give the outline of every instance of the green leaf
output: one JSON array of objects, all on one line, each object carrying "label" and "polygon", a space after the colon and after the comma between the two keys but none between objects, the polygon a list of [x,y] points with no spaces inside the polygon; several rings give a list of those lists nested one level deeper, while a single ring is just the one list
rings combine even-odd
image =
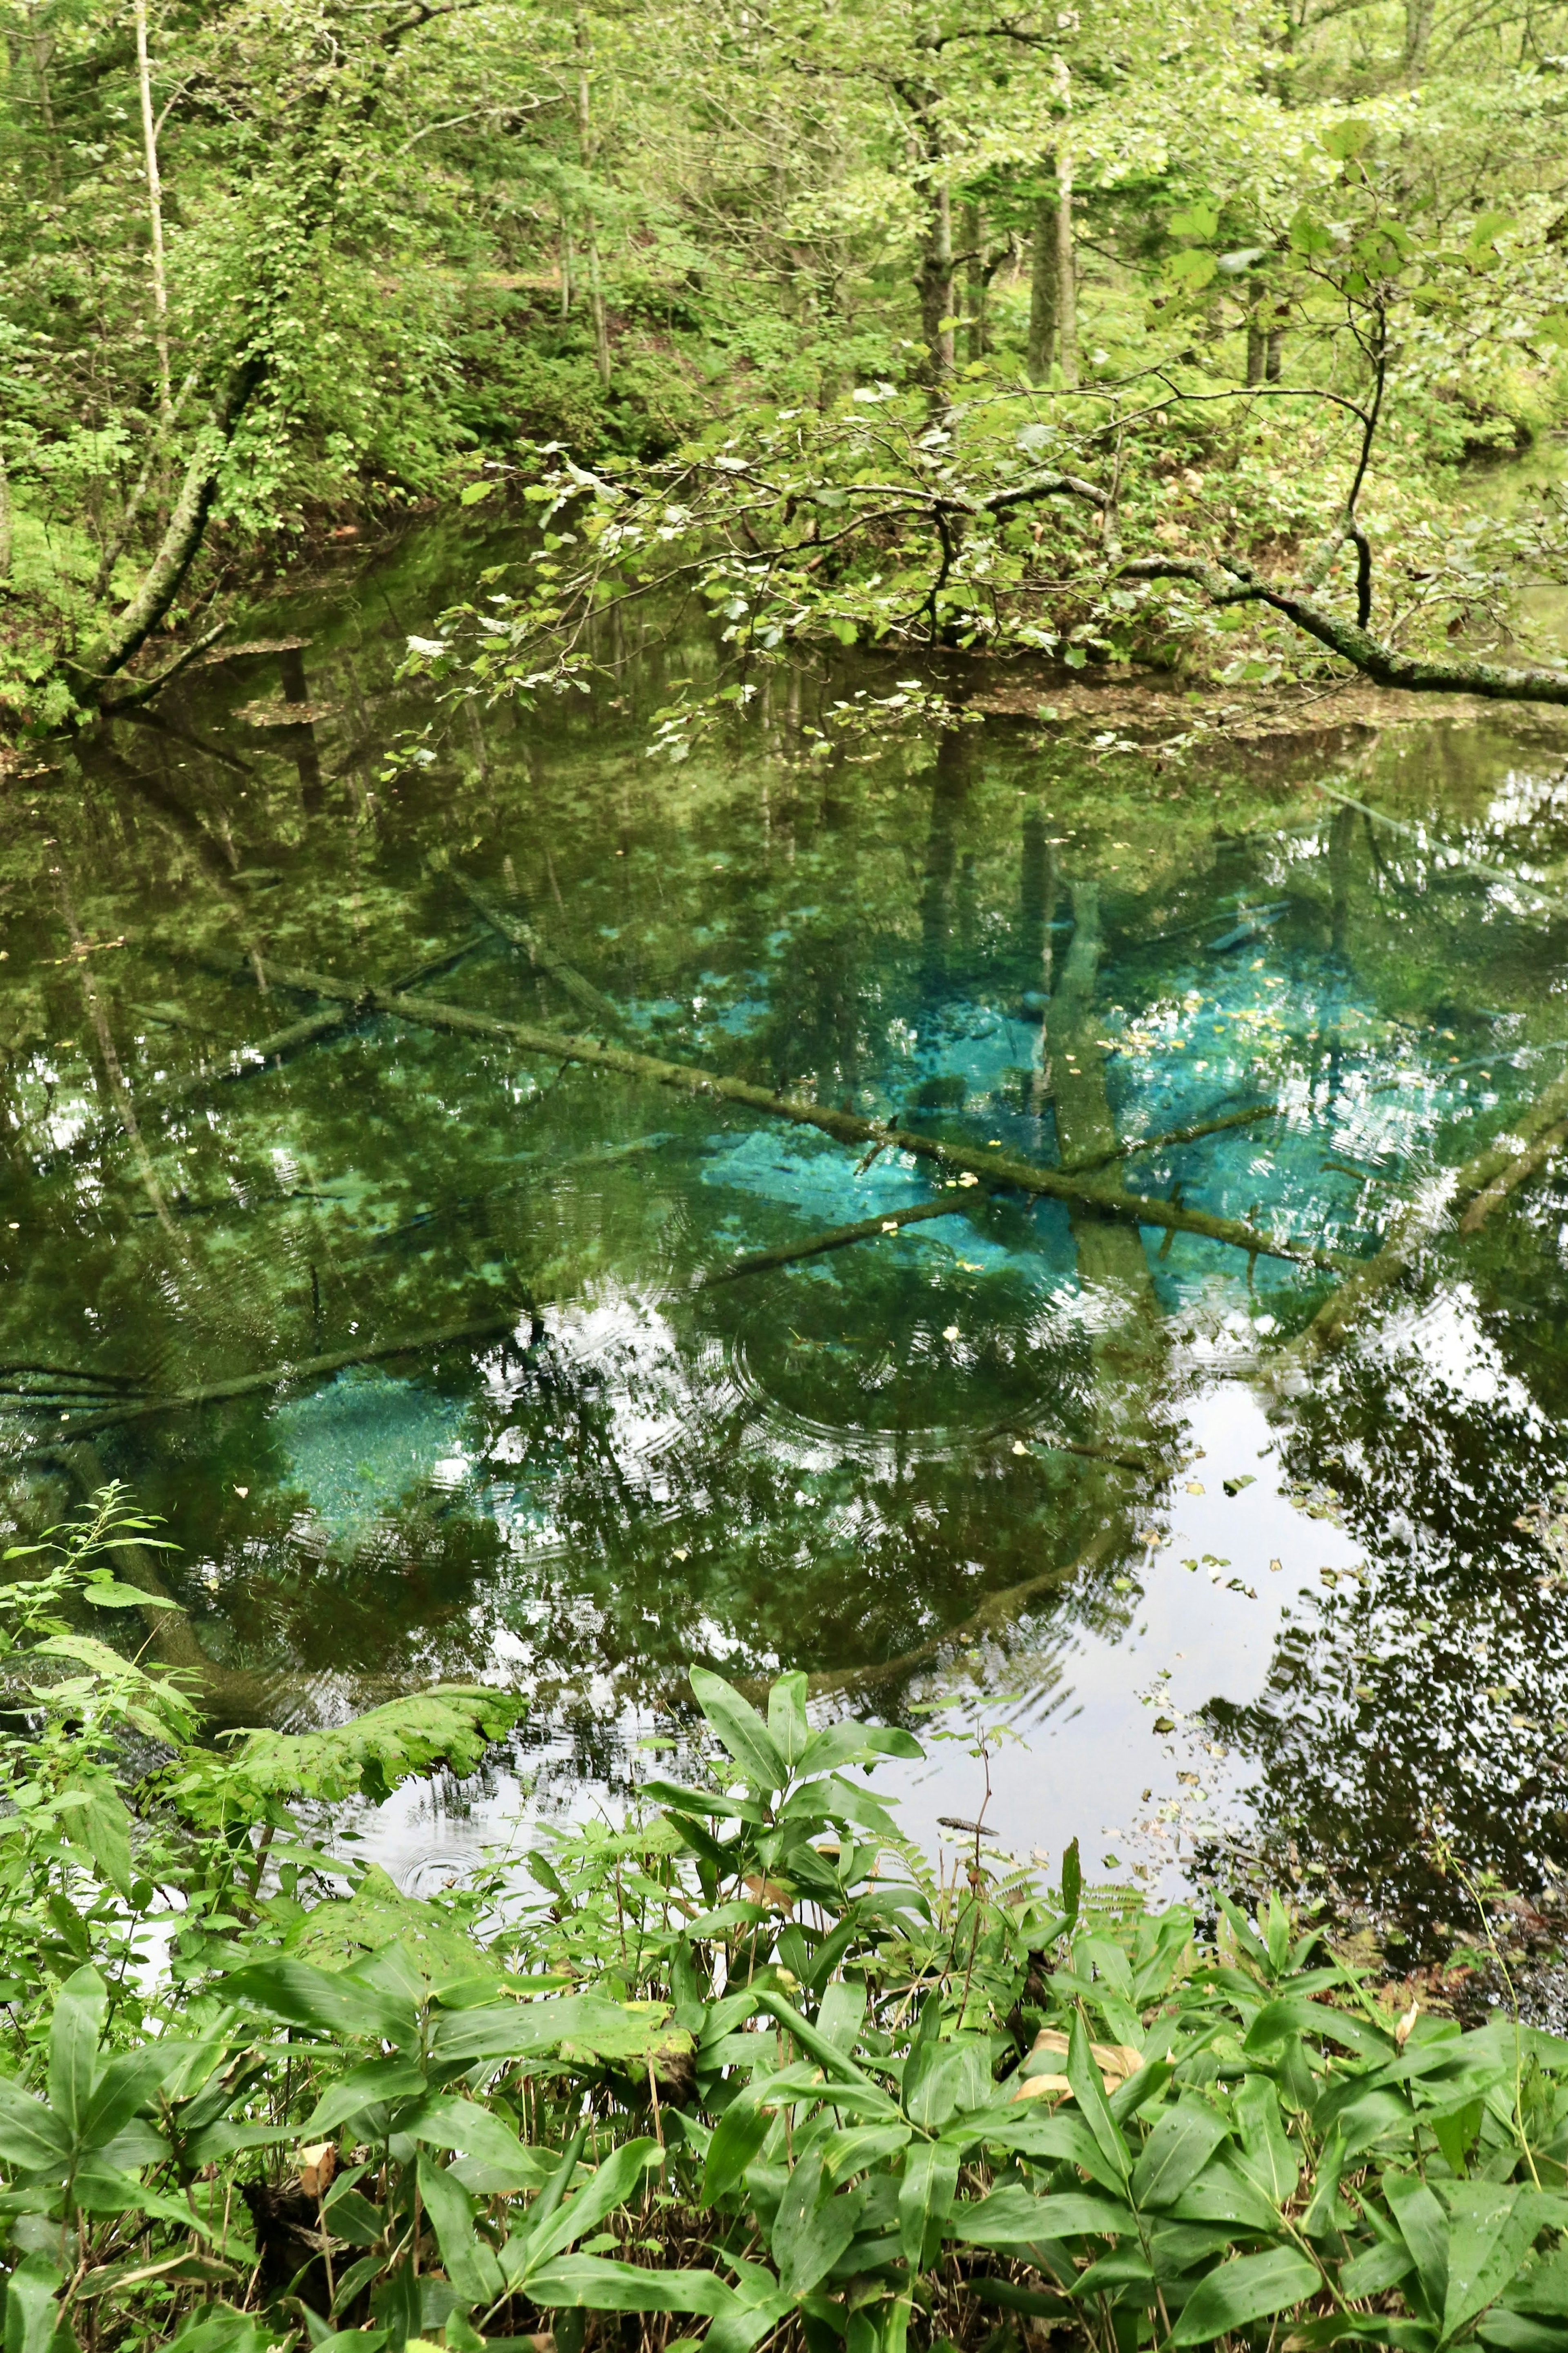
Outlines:
[{"label": "green leaf", "polygon": [[300,2130],[301,2139],[317,2142],[335,2133],[343,2125],[370,2107],[419,2097],[428,2088],[425,2073],[415,2059],[395,2057],[369,2062],[351,2069],[328,2087]]},{"label": "green leaf", "polygon": [[560,2259],[530,2274],[530,2295],[542,2308],[584,2308],[606,2311],[691,2313],[715,2319],[743,2314],[747,2308],[733,2290],[710,2270],[651,2269],[593,2256],[571,2255]]},{"label": "green leaf", "polygon": [[1326,153],[1339,161],[1349,160],[1363,152],[1373,137],[1373,127],[1364,121],[1352,119],[1333,127],[1322,134],[1321,143]]},{"label": "green leaf", "polygon": [[47,2082],[50,2108],[74,2141],[79,2142],[99,2073],[98,2051],[107,2011],[107,1988],[96,1969],[87,1965],[74,1972],[59,1989],[48,2039]]},{"label": "green leaf", "polygon": [[1226,2263],[1205,2277],[1185,2305],[1172,2331],[1169,2342],[1173,2346],[1197,2345],[1278,2313],[1306,2299],[1320,2288],[1321,2281],[1316,2266],[1308,2259],[1287,2249],[1277,2249]]},{"label": "green leaf", "polygon": [[1216,234],[1218,227],[1218,214],[1212,206],[1200,203],[1194,204],[1170,216],[1168,226],[1173,235],[1208,240]]},{"label": "green leaf", "polygon": [[954,2116],[982,2106],[994,2092],[989,2039],[978,2036],[967,2036],[944,2042],[933,2040],[917,2042],[905,2063],[902,2086],[902,2106],[911,2122],[923,2129],[939,2131]]},{"label": "green leaf", "polygon": [[1000,2250],[1026,2249],[1038,2242],[1086,2235],[1136,2234],[1136,2220],[1128,2207],[1072,2191],[1043,2198],[1009,2183],[976,2201],[954,2206],[946,2233],[963,2242]]},{"label": "green leaf", "polygon": [[1455,2340],[1469,2323],[1502,2293],[1513,2278],[1540,2226],[1540,2211],[1534,2195],[1516,2186],[1470,2180],[1445,2186],[1449,2219],[1447,2291],[1442,2308],[1442,2331],[1445,2341]]},{"label": "green leaf", "polygon": [[516,2169],[524,2163],[524,2150],[516,2134],[494,2113],[476,2101],[455,2095],[433,2095],[397,2114],[395,2129],[435,2147],[455,2150],[489,2165]]},{"label": "green leaf", "polygon": [[1357,2301],[1380,2295],[1409,2275],[1415,2266],[1414,2257],[1402,2241],[1384,2241],[1363,2251],[1344,2265],[1338,2281],[1342,2295]]},{"label": "green leaf", "polygon": [[1278,2228],[1279,2217],[1269,2198],[1227,2158],[1222,2155],[1214,2159],[1182,2192],[1172,2211],[1180,2220],[1231,2223],[1247,2230],[1268,2232]]},{"label": "green leaf", "polygon": [[262,2009],[293,2024],[346,2039],[384,2040],[405,2047],[418,2044],[418,2027],[413,2005],[372,1989],[344,1974],[331,1973],[300,1960],[280,1958],[239,1968],[219,1980],[224,1998],[241,2005]]},{"label": "green leaf", "polygon": [[58,2318],[57,2297],[63,2282],[59,2269],[51,2258],[38,2252],[25,2256],[5,2281],[4,2353],[49,2353]]},{"label": "green leaf", "polygon": [[475,505],[489,497],[500,485],[498,479],[492,478],[469,483],[464,487],[459,495],[461,504],[467,507]]},{"label": "green leaf", "polygon": [[1081,1894],[1081,1870],[1079,1841],[1076,1836],[1063,1852],[1061,1873],[1061,1899],[1063,1911],[1067,1915],[1069,1925],[1076,1921],[1079,1909]]},{"label": "green leaf", "polygon": [[398,1698],[336,1727],[300,1734],[252,1730],[212,1765],[205,1779],[187,1774],[179,1783],[181,1804],[204,1819],[220,1810],[231,1820],[237,1802],[250,1801],[258,1811],[270,1798],[299,1797],[334,1802],[356,1794],[382,1803],[404,1779],[446,1768],[460,1778],[476,1771],[489,1746],[509,1731],[525,1711],[526,1702],[516,1695],[477,1685],[451,1684]]},{"label": "green leaf", "polygon": [[777,1679],[771,1687],[768,1703],[768,1731],[784,1764],[791,1771],[798,1765],[812,1737],[805,1704],[809,1679],[804,1671],[795,1671]]},{"label": "green leaf", "polygon": [[1070,2027],[1068,2058],[1065,2071],[1079,2110],[1108,2162],[1125,2181],[1131,2167],[1126,2143],[1110,2112],[1098,2065],[1094,2062],[1080,2003],[1075,2010]]},{"label": "green leaf", "polygon": [[706,2156],[700,2201],[707,2207],[736,2186],[759,2152],[773,2121],[770,2114],[744,2097],[731,2104],[715,2127]]},{"label": "green leaf", "polygon": [[922,2265],[927,2235],[932,2226],[945,2222],[954,2202],[960,2161],[958,2149],[941,2143],[925,2142],[911,2147],[900,2188],[898,2204],[900,2244],[906,2261],[917,2270]]},{"label": "green leaf", "polygon": [[420,2194],[436,2234],[448,2278],[465,2299],[473,2304],[492,2305],[505,2293],[506,2282],[493,2251],[476,2235],[471,2200],[451,2174],[421,2152],[416,2162],[416,2178]]},{"label": "green leaf", "polygon": [[25,2173],[63,2174],[69,2158],[72,2137],[61,2121],[41,2102],[22,2090],[8,2078],[0,2076],[0,2143],[9,2162]]},{"label": "green leaf", "polygon": [[434,2021],[430,2037],[431,2057],[445,2068],[464,2067],[478,2061],[531,2057],[569,2044],[574,2052],[599,2059],[639,2061],[683,2056],[695,2049],[690,2034],[672,2022],[668,2003],[617,2003],[602,1995],[586,1993],[525,2002],[497,2004],[440,2016]]},{"label": "green leaf", "polygon": [[1201,290],[1214,280],[1218,270],[1217,258],[1206,251],[1193,248],[1168,256],[1163,265],[1164,275],[1173,284],[1190,292]]},{"label": "green leaf", "polygon": [[1235,2110],[1242,2138],[1242,2154],[1234,2161],[1276,2206],[1283,2206],[1294,2194],[1300,2181],[1300,2158],[1285,2126],[1275,2083],[1267,2076],[1248,2075],[1235,2096]]},{"label": "green leaf", "polygon": [[864,2200],[859,2189],[835,2195],[823,2179],[820,2148],[814,2148],[795,2165],[789,2176],[776,2212],[772,2233],[772,2247],[782,2290],[796,2297],[805,2295],[825,2277],[853,2241]]},{"label": "green leaf", "polygon": [[665,2152],[655,2139],[644,2137],[625,2144],[595,2169],[589,2181],[551,2216],[542,2221],[531,2215],[528,2281],[534,2267],[565,2253],[615,2209],[626,2202],[637,2189],[644,2172],[665,2162]]},{"label": "green leaf", "polygon": [[1495,2307],[1481,2316],[1475,2330],[1483,2342],[1505,2348],[1505,2353],[1568,2353],[1568,2327],[1550,2324],[1502,2307]]},{"label": "green leaf", "polygon": [[1130,2191],[1134,2206],[1158,2211],[1172,2206],[1228,2135],[1224,2121],[1202,2100],[1188,2094],[1158,2118],[1131,2176]]},{"label": "green leaf", "polygon": [[723,1679],[698,1666],[689,1670],[690,1683],[703,1715],[748,1780],[768,1794],[782,1789],[790,1778],[790,1771],[768,1728],[755,1710]]},{"label": "green leaf", "polygon": [[1442,2314],[1447,2298],[1449,2239],[1447,2218],[1429,2187],[1415,2177],[1384,2174],[1382,2183],[1384,2194],[1402,2235],[1414,2258],[1427,2301],[1434,2315]]}]

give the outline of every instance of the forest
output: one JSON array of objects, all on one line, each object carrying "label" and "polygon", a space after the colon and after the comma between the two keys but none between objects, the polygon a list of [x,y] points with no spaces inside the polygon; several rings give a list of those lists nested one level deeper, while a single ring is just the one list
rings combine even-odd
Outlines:
[{"label": "forest", "polygon": [[220,633],[239,593],[336,540],[371,543],[431,507],[497,499],[581,525],[489,599],[479,675],[486,693],[569,685],[589,613],[676,573],[723,623],[732,701],[779,650],[814,640],[1035,653],[1070,669],[1134,660],[1244,685],[1357,668],[1384,684],[1558,700],[1567,690],[1530,645],[1518,590],[1560,577],[1563,515],[1551,469],[1524,499],[1488,500],[1488,469],[1549,435],[1561,404],[1564,341],[1562,25],[1551,9],[1375,0],[1226,0],[996,10],[973,3],[540,10],[496,0],[111,9],[83,0],[8,0],[0,111],[0,710],[34,731],[139,701]]}]

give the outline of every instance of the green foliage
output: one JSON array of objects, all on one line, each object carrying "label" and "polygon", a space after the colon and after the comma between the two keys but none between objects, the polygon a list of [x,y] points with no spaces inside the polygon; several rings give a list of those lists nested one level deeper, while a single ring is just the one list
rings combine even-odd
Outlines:
[{"label": "green foliage", "polygon": [[[68,1662],[73,1704],[101,1743],[156,1721],[180,1757],[159,1784],[166,1821],[134,1820],[135,1862],[160,1838],[159,1871],[183,1869],[187,1911],[216,1866],[185,1703],[85,1651],[68,1618],[72,1601],[123,1606],[105,1549],[149,1535],[111,1493],[4,1603],[7,1662],[26,1684],[27,1728],[7,1732],[15,1820],[0,1904],[11,1951],[35,1941],[34,1976],[8,1988],[15,2043],[0,2088],[0,2246],[8,2353],[83,2342],[251,2353],[281,2341],[381,2349],[436,2340],[460,2353],[538,2334],[609,2346],[665,2315],[702,2325],[716,2353],[741,2353],[788,2327],[823,2353],[988,2342],[994,2316],[1053,2320],[1110,2353],[1251,2342],[1282,2326],[1305,2353],[1346,2338],[1420,2352],[1558,2353],[1568,2320],[1568,2042],[1498,2018],[1476,2032],[1411,2011],[1396,2024],[1314,1927],[1274,1895],[1252,1919],[1224,1897],[1210,1939],[1181,1905],[1159,1914],[1097,1905],[1069,1852],[1056,1890],[985,1866],[939,1880],[863,1780],[882,1758],[920,1757],[908,1734],[811,1716],[804,1675],[775,1682],[763,1713],[716,1674],[692,1671],[708,1758],[690,1780],[647,1780],[627,1822],[563,1831],[530,1860],[534,1898],[502,1871],[439,1904],[402,1897],[385,1878],[319,1855],[316,1902],[301,1902],[301,1865],[239,1841],[226,1917],[207,1912],[200,1959],[125,1974],[138,1893],[93,1909],[103,1859],[62,1839],[64,1765],[43,1802],[22,1802],[23,1755],[45,1755],[58,1691],[38,1662]],[[327,1741],[238,1743],[225,1762],[225,1824],[261,1820],[286,1797],[470,1759],[488,1723],[449,1693],[410,1710],[401,1751],[386,1709]],[[79,1921],[83,1955],[36,1945],[43,1883]]]}]

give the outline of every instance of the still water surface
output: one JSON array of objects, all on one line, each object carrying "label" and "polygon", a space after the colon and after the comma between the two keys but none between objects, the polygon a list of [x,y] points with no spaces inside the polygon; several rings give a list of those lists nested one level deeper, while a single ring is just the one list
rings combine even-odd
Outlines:
[{"label": "still water surface", "polygon": [[[1437,1176],[1476,1152],[1564,1070],[1568,734],[1526,713],[1351,729],[1166,754],[1184,707],[1162,697],[1142,728],[1008,718],[823,762],[809,755],[822,681],[776,680],[745,731],[674,767],[647,756],[650,712],[710,658],[700,635],[627,648],[589,696],[536,712],[451,709],[395,675],[405,646],[495,554],[433,534],[253,617],[249,651],[197,672],[150,723],[121,723],[12,786],[0,808],[0,1017],[5,1123],[0,1430],[9,1518],[28,1526],[115,1475],[171,1523],[169,1584],[189,1613],[218,1720],[318,1723],[439,1677],[506,1679],[531,1694],[528,1727],[477,1786],[405,1797],[370,1827],[374,1846],[416,1888],[445,1874],[511,1818],[616,1797],[695,1660],[745,1678],[805,1666],[822,1699],[904,1719],[933,1699],[1006,1722],[987,1824],[1020,1856],[1080,1837],[1091,1869],[1169,1888],[1225,1840],[1278,1870],[1441,1912],[1423,1844],[1445,1822],[1468,1855],[1527,1888],[1568,1870],[1568,1588],[1538,1520],[1567,1472],[1568,1191],[1550,1172],[1435,1248],[1307,1382],[1291,1350],[1333,1275],[973,1186],[900,1152],[872,1157],[804,1127],[456,1031],[361,1017],[233,1071],[234,1053],[323,1011],[309,991],[256,986],[258,956],[364,985],[447,956],[425,997],[626,1042],[647,1052],[1047,1163],[1157,1139],[1119,1163],[1128,1187],[1360,1258]],[[960,1745],[903,1779],[909,1829],[975,1814],[980,1777]],[[318,1359],[338,1369],[125,1419],[116,1406]],[[865,1219],[871,1239],[714,1282],[738,1261]],[[352,1364],[402,1336],[463,1328],[465,1337]],[[949,1185],[954,1215],[880,1230]],[[1183,1145],[1157,1138],[1257,1111]],[[504,939],[463,881],[534,947]]]}]

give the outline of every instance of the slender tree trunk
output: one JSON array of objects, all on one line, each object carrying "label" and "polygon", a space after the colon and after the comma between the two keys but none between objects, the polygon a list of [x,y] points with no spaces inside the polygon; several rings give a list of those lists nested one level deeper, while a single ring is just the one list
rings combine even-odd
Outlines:
[{"label": "slender tree trunk", "polygon": [[166,429],[173,415],[162,195],[148,47],[146,0],[135,0],[134,14],[138,75],[148,196],[155,344],[158,357],[160,421]]},{"label": "slender tree trunk", "polygon": [[[612,374],[606,315],[603,293],[599,251],[595,214],[589,208],[584,222],[590,309],[595,338],[596,366],[602,384],[608,389]],[[575,43],[578,64],[576,100],[579,160],[585,174],[591,170],[595,151],[592,127],[590,71],[591,53],[585,19],[579,14],[575,21]]]},{"label": "slender tree trunk", "polygon": [[1282,348],[1285,330],[1279,326],[1273,326],[1268,333],[1265,375],[1266,381],[1272,383],[1279,381],[1282,368]]},{"label": "slender tree trunk", "polygon": [[13,533],[12,511],[9,480],[5,459],[4,443],[0,440],[0,589],[10,578],[13,556]]},{"label": "slender tree trunk", "polygon": [[972,363],[984,357],[988,347],[986,307],[988,288],[984,249],[986,228],[984,211],[978,202],[969,201],[963,210],[963,242],[968,256],[966,266],[967,356]]},{"label": "slender tree trunk", "polygon": [[1057,316],[1058,352],[1065,384],[1075,386],[1079,381],[1079,359],[1076,312],[1076,260],[1072,214],[1073,190],[1071,150],[1065,139],[1057,153]]},{"label": "slender tree trunk", "polygon": [[926,349],[921,376],[929,388],[938,388],[952,375],[954,364],[954,344],[952,321],[953,303],[953,269],[950,190],[945,179],[928,187],[927,227],[919,276],[922,339]]},{"label": "slender tree trunk", "polygon": [[1405,72],[1412,79],[1417,78],[1425,71],[1435,12],[1435,0],[1405,0],[1405,29],[1404,58]]},{"label": "slender tree trunk", "polygon": [[262,375],[262,362],[253,357],[234,367],[208,417],[187,467],[163,536],[134,598],[71,668],[98,681],[119,670],[140,649],[169,611],[202,541],[228,446]]},{"label": "slender tree trunk", "polygon": [[1264,322],[1264,298],[1259,294],[1247,309],[1246,322],[1246,383],[1250,386],[1265,381],[1268,338],[1268,331]]},{"label": "slender tree trunk", "polygon": [[[1056,356],[1058,317],[1057,201],[1054,195],[1042,195],[1036,206],[1033,224],[1029,321],[1026,366],[1032,381],[1047,383]],[[1055,159],[1047,159],[1047,169],[1055,180]]]},{"label": "slender tree trunk", "polygon": [[39,20],[37,5],[29,5],[27,11],[32,73],[41,122],[45,131],[47,167],[51,195],[56,203],[63,201],[64,191],[61,163],[48,70],[53,57],[53,42]]},{"label": "slender tree trunk", "polygon": [[570,219],[563,206],[561,214],[559,242],[560,268],[560,315],[563,320],[568,319],[571,312],[574,263],[574,245]]}]

